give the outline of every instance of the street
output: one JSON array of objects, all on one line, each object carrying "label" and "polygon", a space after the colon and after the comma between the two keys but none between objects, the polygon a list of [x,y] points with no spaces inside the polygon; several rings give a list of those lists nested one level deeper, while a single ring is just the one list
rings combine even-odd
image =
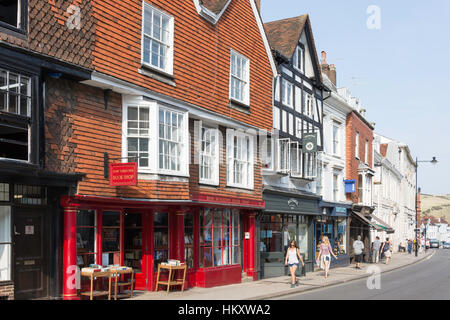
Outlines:
[{"label": "street", "polygon": [[[333,300],[375,300],[379,299],[388,300],[414,300],[418,299],[439,300],[450,299],[450,250],[438,249],[435,254],[431,258],[419,263],[394,271],[381,275],[381,290],[369,290],[367,287],[367,279],[358,280],[346,284],[310,291],[304,293],[281,297],[276,300],[316,300],[320,299]],[[330,279],[334,275],[330,270]],[[365,264],[365,269],[372,265]]]}]

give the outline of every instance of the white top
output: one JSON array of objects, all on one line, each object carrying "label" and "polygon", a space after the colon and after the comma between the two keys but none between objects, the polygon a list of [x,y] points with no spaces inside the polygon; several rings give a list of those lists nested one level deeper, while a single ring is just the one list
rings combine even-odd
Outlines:
[{"label": "white top", "polygon": [[297,254],[297,250],[296,248],[294,249],[288,249],[288,264],[290,264],[299,263],[299,262]]}]

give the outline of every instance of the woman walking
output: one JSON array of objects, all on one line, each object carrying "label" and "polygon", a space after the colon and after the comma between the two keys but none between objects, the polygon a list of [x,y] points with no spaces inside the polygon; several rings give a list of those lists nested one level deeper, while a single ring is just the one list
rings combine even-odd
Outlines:
[{"label": "woman walking", "polygon": [[337,256],[334,253],[330,244],[330,242],[327,236],[324,236],[323,239],[322,243],[320,245],[320,249],[319,256],[318,258],[325,272],[325,278],[329,277],[328,276],[328,273],[331,261],[331,255],[333,255],[336,260],[338,260]]},{"label": "woman walking", "polygon": [[302,258],[299,250],[295,241],[291,241],[290,246],[287,250],[286,256],[285,259],[285,265],[289,265],[289,268],[291,276],[291,288],[294,288],[297,283],[297,281],[295,273],[297,269],[299,266],[299,258],[302,264],[302,267],[304,267],[304,262]]},{"label": "woman walking", "polygon": [[385,264],[388,265],[391,257],[391,252],[392,244],[389,240],[389,238],[386,238],[386,242],[383,243],[381,250],[381,252],[383,252],[386,259],[386,260]]}]

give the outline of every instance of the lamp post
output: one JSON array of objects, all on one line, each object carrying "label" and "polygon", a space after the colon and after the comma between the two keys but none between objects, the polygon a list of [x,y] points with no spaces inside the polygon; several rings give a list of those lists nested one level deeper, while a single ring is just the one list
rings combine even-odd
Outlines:
[{"label": "lamp post", "polygon": [[415,200],[416,198],[415,209],[416,221],[415,238],[416,242],[415,251],[415,255],[417,258],[418,254],[418,248],[419,244],[418,239],[418,216],[417,218],[418,212],[418,203],[417,205],[418,199],[418,177],[417,173],[418,169],[418,163],[424,162],[428,162],[433,164],[434,165],[438,163],[436,156],[435,158],[434,156],[432,160],[423,161],[419,161],[417,157],[416,160],[415,172],[416,176],[416,195]]}]

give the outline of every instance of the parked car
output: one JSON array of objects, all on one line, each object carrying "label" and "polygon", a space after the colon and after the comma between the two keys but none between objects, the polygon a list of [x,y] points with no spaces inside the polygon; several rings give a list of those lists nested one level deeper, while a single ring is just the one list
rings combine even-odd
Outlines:
[{"label": "parked car", "polygon": [[450,242],[443,242],[442,248],[445,249],[450,249]]},{"label": "parked car", "polygon": [[429,248],[438,248],[439,250],[439,241],[437,240],[429,240]]}]

